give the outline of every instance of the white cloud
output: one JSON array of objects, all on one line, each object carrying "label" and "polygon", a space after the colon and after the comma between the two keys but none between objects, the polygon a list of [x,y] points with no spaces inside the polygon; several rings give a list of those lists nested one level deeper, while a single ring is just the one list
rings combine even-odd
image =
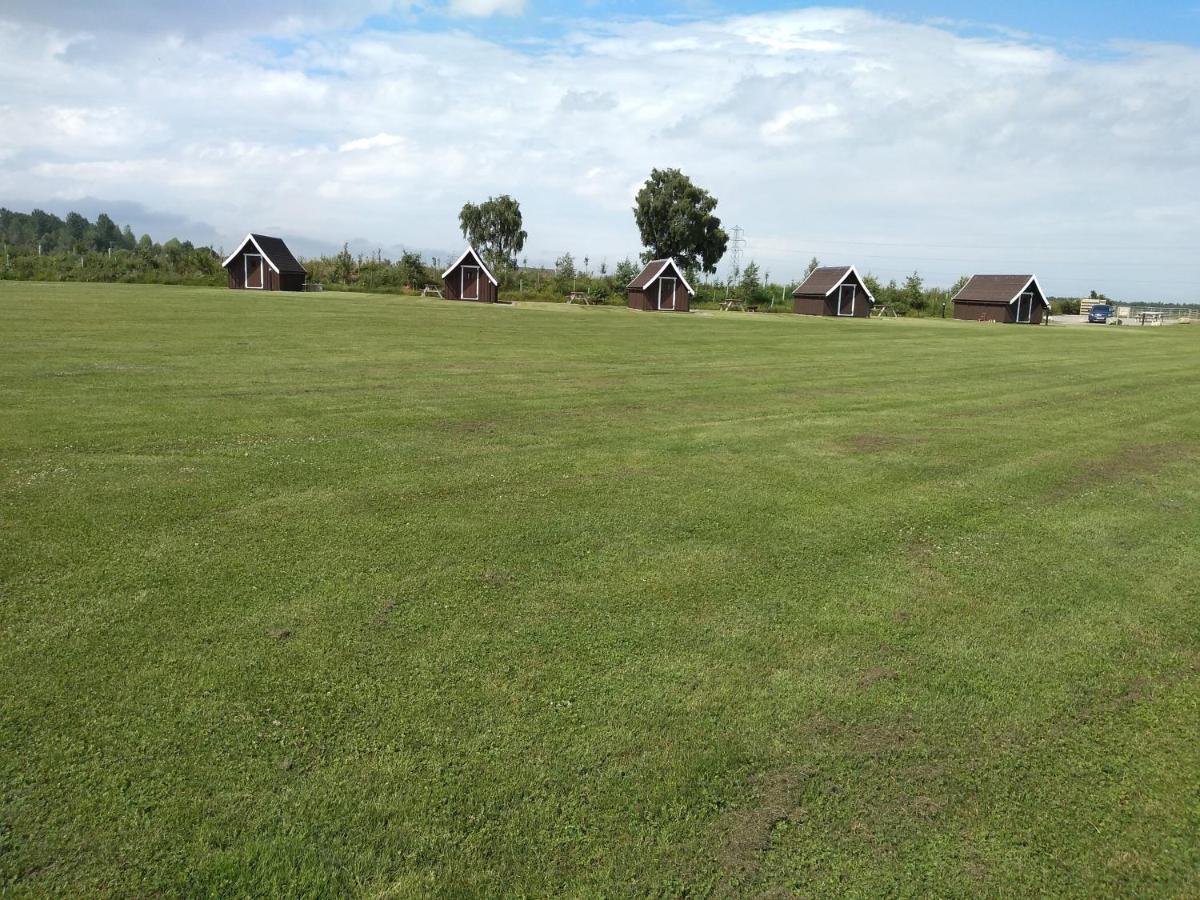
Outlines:
[{"label": "white cloud", "polygon": [[526,7],[526,0],[450,0],[448,11],[453,15],[480,17],[496,15],[518,15],[524,12]]},{"label": "white cloud", "polygon": [[398,146],[404,143],[404,139],[399,136],[382,132],[372,137],[353,140],[340,144],[337,150],[341,153]]},{"label": "white cloud", "polygon": [[[827,124],[838,117],[839,109],[834,103],[800,104],[784,110],[762,125],[761,130],[763,136],[769,140],[777,141],[789,139],[799,140],[812,135],[815,129],[807,127],[821,123],[820,134],[825,139],[831,132]],[[844,131],[840,128],[831,133],[840,135]]]},{"label": "white cloud", "polygon": [[[430,249],[458,246],[457,212],[463,203],[509,192],[523,203],[531,259],[552,260],[564,250],[611,262],[640,250],[629,207],[636,187],[653,166],[678,166],[716,194],[725,223],[745,226],[751,255],[776,276],[796,276],[811,255],[897,278],[916,268],[937,283],[971,270],[1035,270],[1054,294],[1099,289],[1131,296],[1197,297],[1200,231],[1200,51],[1180,46],[1129,44],[1081,59],[1015,35],[962,38],[949,28],[905,24],[855,10],[825,9],[670,23],[643,21],[585,24],[552,43],[504,45],[468,33],[364,30],[334,25],[269,50],[255,30],[202,40],[156,10],[157,31],[98,39],[85,27],[66,31],[35,17],[0,13],[0,81],[7,86],[0,110],[0,195],[9,207],[100,197],[211,224],[231,243],[252,228],[275,228],[335,245],[357,237]],[[299,4],[293,12],[353,22],[348,6]],[[266,16],[253,22],[273,35]]]}]

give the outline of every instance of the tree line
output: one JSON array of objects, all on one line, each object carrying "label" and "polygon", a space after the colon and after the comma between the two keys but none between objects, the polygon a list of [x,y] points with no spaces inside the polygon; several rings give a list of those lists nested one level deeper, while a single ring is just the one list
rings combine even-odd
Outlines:
[{"label": "tree line", "polygon": [[[678,169],[655,169],[636,195],[633,215],[644,249],[637,261],[629,256],[614,263],[563,253],[552,268],[532,266],[521,255],[528,238],[518,200],[506,194],[462,206],[458,217],[462,236],[479,252],[499,280],[501,291],[533,300],[561,300],[566,293],[586,293],[599,302],[625,302],[625,287],[648,260],[675,257],[698,294],[692,304],[712,307],[732,297],[761,310],[785,311],[791,308],[791,292],[799,282],[777,282],[753,260],[723,279],[716,277],[717,266],[724,256],[730,239],[716,213],[717,199]],[[38,209],[29,214],[0,209],[0,239],[5,257],[0,262],[0,278],[37,280],[132,281],[223,285],[227,282],[216,250],[173,239],[158,245],[145,233],[138,239],[128,225],[121,228],[104,212],[93,222],[73,211],[64,219]],[[337,289],[409,293],[440,284],[440,266],[451,262],[404,250],[395,261],[381,253],[353,255],[346,244],[339,253],[302,259],[310,281]],[[927,286],[916,270],[904,280],[883,282],[868,272],[862,277],[878,303],[903,316],[952,315],[952,299],[968,278],[964,276],[949,289]],[[1078,312],[1078,300],[1051,298],[1055,312]],[[801,280],[821,263],[814,256]]]},{"label": "tree line", "polygon": [[128,224],[121,228],[105,213],[99,214],[95,222],[76,212],[69,213],[65,219],[41,210],[24,213],[0,208],[0,279],[56,281],[103,281],[219,285],[227,283],[220,257],[212,248],[173,238],[160,244],[146,234],[136,237]]},{"label": "tree line", "polygon": [[[774,282],[755,260],[721,280],[713,277],[727,249],[729,237],[716,213],[717,199],[678,169],[653,169],[637,194],[632,212],[644,249],[639,263],[673,256],[697,293],[693,306],[715,306],[731,298],[758,309],[785,311],[791,309],[791,292],[800,282]],[[478,204],[466,203],[459,214],[461,234],[479,251],[501,283],[501,290],[534,291],[535,295],[585,291],[602,302],[615,298],[623,303],[626,285],[636,276],[639,267],[628,257],[609,270],[603,259],[594,273],[585,255],[582,270],[569,252],[558,258],[552,271],[530,270],[517,261],[526,239],[519,202],[505,194]],[[876,301],[900,316],[952,316],[952,299],[968,280],[965,274],[949,289],[928,285],[916,270],[901,282],[892,279],[885,283],[870,273],[863,278]],[[1055,301],[1055,312],[1078,312],[1078,300]],[[821,264],[814,256],[800,281]]]}]

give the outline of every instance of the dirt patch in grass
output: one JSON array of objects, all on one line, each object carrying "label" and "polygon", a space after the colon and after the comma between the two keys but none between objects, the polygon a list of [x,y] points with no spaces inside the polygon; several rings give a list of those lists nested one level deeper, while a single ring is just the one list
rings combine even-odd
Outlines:
[{"label": "dirt patch in grass", "polygon": [[774,887],[755,895],[756,900],[790,900],[800,895],[793,891],[783,887]]},{"label": "dirt patch in grass", "polygon": [[883,757],[907,751],[917,743],[919,734],[915,726],[908,722],[895,722],[858,725],[847,730],[849,748],[854,752],[871,757]]},{"label": "dirt patch in grass", "polygon": [[965,875],[971,880],[975,882],[980,882],[987,881],[990,877],[990,868],[975,856],[963,863],[963,870]]},{"label": "dirt patch in grass", "polygon": [[902,442],[897,436],[880,433],[866,432],[851,437],[838,443],[840,448],[847,452],[857,454],[872,454],[885,452],[899,447]]},{"label": "dirt patch in grass", "polygon": [[666,477],[666,473],[645,467],[624,466],[611,470],[599,471],[592,473],[585,472],[575,476],[582,481],[592,480],[601,481],[611,481],[624,482],[637,479],[661,479]]},{"label": "dirt patch in grass", "polygon": [[856,679],[857,687],[861,690],[865,690],[882,681],[893,680],[899,677],[898,673],[894,670],[883,667],[871,667],[859,673]]},{"label": "dirt patch in grass", "polygon": [[438,423],[437,427],[441,430],[462,434],[494,434],[497,429],[497,422],[490,420],[452,420]]},{"label": "dirt patch in grass", "polygon": [[934,553],[934,547],[924,540],[915,540],[908,543],[905,549],[908,559],[918,566],[927,568]]},{"label": "dirt patch in grass", "polygon": [[288,628],[272,628],[267,631],[267,636],[278,642],[283,642],[288,640],[293,636],[294,632]]},{"label": "dirt patch in grass", "polygon": [[746,807],[726,813],[721,824],[723,838],[716,858],[724,874],[716,896],[762,896],[750,890],[762,876],[769,853],[783,850],[784,832],[790,826],[805,827],[831,805],[840,807],[847,817],[843,822],[844,832],[830,835],[831,843],[851,839],[859,844],[860,851],[886,859],[896,853],[897,837],[917,822],[933,822],[943,818],[950,803],[950,771],[944,763],[926,758],[919,727],[911,720],[876,722],[839,722],[820,714],[804,726],[801,741],[827,742],[833,755],[858,759],[852,770],[862,770],[866,779],[877,782],[880,787],[864,799],[859,774],[826,774],[817,769],[784,767],[765,772],[753,779],[750,786],[755,800]]},{"label": "dirt patch in grass", "polygon": [[859,756],[883,757],[907,751],[920,743],[920,730],[910,718],[881,722],[845,722],[834,720],[823,714],[818,714],[801,727],[797,741],[816,741],[829,747]]},{"label": "dirt patch in grass", "polygon": [[494,570],[483,572],[481,579],[486,586],[497,589],[505,588],[515,583],[516,579],[512,573],[504,571]]},{"label": "dirt patch in grass", "polygon": [[735,882],[751,879],[758,870],[762,856],[770,847],[776,828],[783,822],[799,822],[805,814],[800,799],[803,786],[813,773],[806,770],[785,768],[766,772],[756,777],[753,784],[757,798],[755,805],[726,814],[724,826],[725,837],[718,855],[719,864]]},{"label": "dirt patch in grass", "polygon": [[375,626],[382,628],[387,626],[390,622],[392,613],[398,607],[398,601],[394,599],[387,601],[377,612],[373,620]]},{"label": "dirt patch in grass", "polygon": [[1179,670],[1165,675],[1156,681],[1144,676],[1137,676],[1119,693],[1107,696],[1099,695],[1080,705],[1073,711],[1068,722],[1063,724],[1062,730],[1068,730],[1075,726],[1111,716],[1128,707],[1150,699],[1158,692],[1174,687],[1178,683],[1196,678],[1200,673],[1200,667],[1196,659],[1192,659]]},{"label": "dirt patch in grass", "polygon": [[1140,446],[1128,446],[1104,458],[1079,463],[1070,475],[1047,493],[1048,501],[1060,502],[1080,496],[1105,484],[1155,476],[1175,463],[1200,461],[1200,447],[1190,442],[1170,442]]},{"label": "dirt patch in grass", "polygon": [[1175,462],[1200,459],[1200,448],[1187,442],[1170,442],[1146,447],[1129,447],[1123,449],[1108,461],[1108,466],[1117,471],[1141,471],[1147,469],[1155,471]]},{"label": "dirt patch in grass", "polygon": [[950,579],[932,564],[937,549],[924,540],[917,540],[909,543],[906,547],[905,552],[912,568],[918,576],[924,587],[924,594],[941,596],[950,589]]},{"label": "dirt patch in grass", "polygon": [[942,812],[946,805],[945,800],[935,798],[928,796],[921,795],[913,798],[910,804],[910,808],[914,815],[920,818],[933,818],[937,816]]}]

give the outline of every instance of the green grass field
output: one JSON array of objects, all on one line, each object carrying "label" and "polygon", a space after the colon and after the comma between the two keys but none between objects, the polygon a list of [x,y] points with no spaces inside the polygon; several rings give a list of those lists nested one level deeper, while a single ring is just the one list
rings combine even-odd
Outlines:
[{"label": "green grass field", "polygon": [[1200,875],[1200,328],[1022,328],[936,321],[842,321],[730,314],[671,316],[557,306],[495,307],[366,295],[247,296],[209,288],[0,284],[0,892],[37,895],[497,895],[1197,896]]}]

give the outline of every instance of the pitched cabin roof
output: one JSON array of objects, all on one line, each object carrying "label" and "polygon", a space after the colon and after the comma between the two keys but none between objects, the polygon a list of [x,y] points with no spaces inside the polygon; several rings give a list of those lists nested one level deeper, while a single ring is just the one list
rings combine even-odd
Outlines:
[{"label": "pitched cabin roof", "polygon": [[1049,303],[1034,275],[974,275],[954,297],[953,301],[963,301],[990,304],[1010,304],[1014,302],[1032,286],[1045,307],[1049,309]]},{"label": "pitched cabin roof", "polygon": [[627,290],[643,290],[665,273],[668,267],[673,269],[675,274],[683,284],[689,295],[694,296],[695,292],[673,258],[651,260],[638,275],[627,286]]},{"label": "pitched cabin roof", "polygon": [[870,301],[874,304],[874,297],[864,281],[858,274],[854,266],[840,266],[838,267],[819,267],[814,270],[803,283],[794,290],[793,297],[812,296],[826,297],[830,295],[845,282],[852,273]]},{"label": "pitched cabin roof", "polygon": [[222,263],[222,267],[228,267],[230,263],[251,245],[257,250],[276,273],[307,275],[306,271],[281,238],[252,233],[248,233],[246,237],[232,254]]},{"label": "pitched cabin roof", "polygon": [[498,282],[496,278],[473,247],[469,245],[460,257],[443,272],[441,277],[444,279],[455,269],[466,261],[468,257],[472,258],[474,263],[479,267],[492,284],[498,286]]}]

